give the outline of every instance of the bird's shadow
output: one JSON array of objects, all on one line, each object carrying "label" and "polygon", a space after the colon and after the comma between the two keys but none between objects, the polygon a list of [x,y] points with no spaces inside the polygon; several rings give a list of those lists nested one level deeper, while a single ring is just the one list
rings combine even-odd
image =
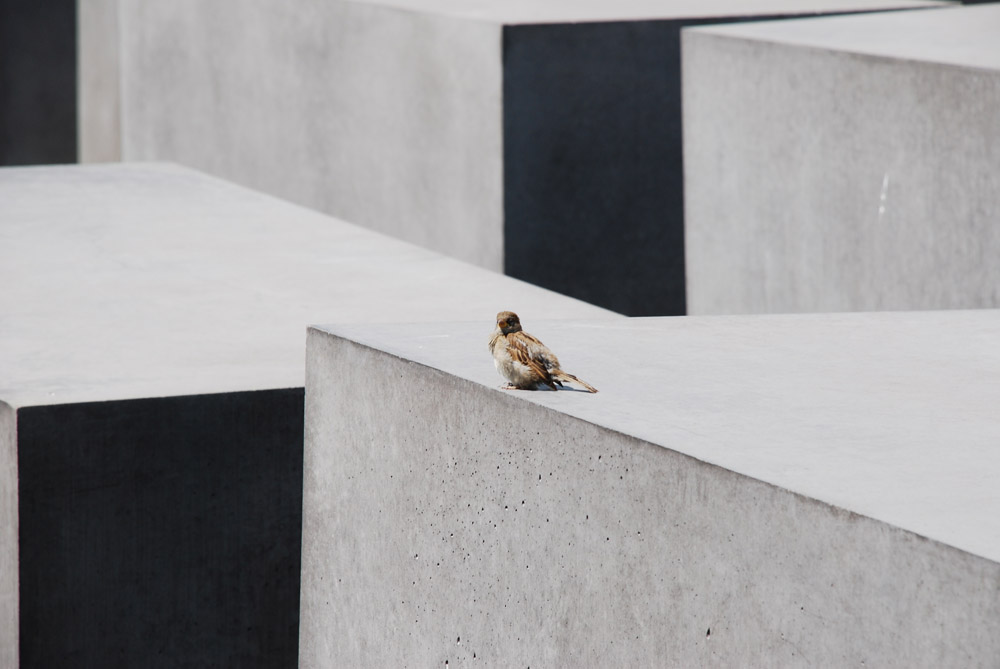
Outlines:
[{"label": "bird's shadow", "polygon": [[540,385],[539,387],[532,389],[525,389],[503,385],[502,385],[497,388],[506,391],[529,392],[577,392],[579,393],[594,394],[584,389],[581,389],[566,385],[561,386],[554,389],[544,385]]}]

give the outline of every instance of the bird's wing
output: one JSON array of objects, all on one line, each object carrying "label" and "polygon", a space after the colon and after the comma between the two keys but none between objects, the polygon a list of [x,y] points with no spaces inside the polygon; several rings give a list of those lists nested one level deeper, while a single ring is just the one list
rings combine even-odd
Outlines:
[{"label": "bird's wing", "polygon": [[525,365],[538,375],[541,381],[550,386],[554,385],[548,370],[550,363],[549,358],[554,358],[551,353],[538,339],[522,331],[513,333],[507,336],[508,351],[512,359]]}]

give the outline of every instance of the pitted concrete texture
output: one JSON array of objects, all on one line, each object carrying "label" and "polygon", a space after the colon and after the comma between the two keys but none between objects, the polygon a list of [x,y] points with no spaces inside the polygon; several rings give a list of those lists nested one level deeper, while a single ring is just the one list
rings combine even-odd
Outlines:
[{"label": "pitted concrete texture", "polygon": [[994,260],[1000,252],[1000,124],[1000,42],[996,39],[1000,5],[991,4],[910,12],[700,28],[686,31],[683,38],[686,241],[689,314],[1000,307],[1000,267]]},{"label": "pitted concrete texture", "polygon": [[615,314],[176,166],[136,164],[0,170],[0,492],[0,666],[56,666],[296,666],[301,506],[305,324],[324,319],[353,321],[493,319],[493,300],[525,301],[542,312],[575,317],[618,319]]},{"label": "pitted concrete texture", "polygon": [[[687,24],[751,18],[936,6],[922,0],[834,0],[805,3],[794,0],[671,2],[624,0],[612,3],[568,0],[454,2],[450,0],[241,2],[183,0],[171,3],[120,3],[121,154],[125,160],[169,160],[179,162],[455,257],[631,316],[684,313],[683,197],[680,116],[680,29]],[[94,122],[92,133],[100,138],[108,126]],[[100,93],[89,98],[97,109]],[[234,15],[241,29],[231,30]]]},{"label": "pitted concrete texture", "polygon": [[300,666],[465,666],[479,663],[518,666],[993,666],[1000,655],[1000,500],[996,484],[1000,431],[1000,311],[647,319],[603,323],[542,321],[520,312],[525,328],[555,350],[567,370],[595,385],[600,393],[502,391],[484,342],[491,323],[332,326],[311,330],[308,345],[300,652]]},{"label": "pitted concrete texture", "polygon": [[16,406],[280,388],[302,387],[306,324],[325,320],[379,322],[494,318],[493,300],[524,301],[557,317],[617,317],[610,312],[425,250],[177,166],[159,164],[15,169],[0,170],[0,335],[0,398]]}]

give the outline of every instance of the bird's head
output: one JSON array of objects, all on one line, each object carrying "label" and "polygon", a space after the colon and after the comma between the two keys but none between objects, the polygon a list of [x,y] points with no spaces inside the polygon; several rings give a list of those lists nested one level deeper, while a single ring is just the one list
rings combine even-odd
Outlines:
[{"label": "bird's head", "polygon": [[518,315],[511,311],[502,311],[497,314],[496,320],[498,329],[505,335],[522,330]]}]

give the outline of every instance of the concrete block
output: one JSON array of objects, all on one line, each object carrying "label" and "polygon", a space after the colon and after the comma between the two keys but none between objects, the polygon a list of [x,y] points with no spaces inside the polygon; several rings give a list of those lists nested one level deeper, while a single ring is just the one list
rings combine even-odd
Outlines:
[{"label": "concrete block", "polygon": [[994,4],[897,13],[692,29],[684,33],[684,98],[688,303],[691,314],[1000,307],[1000,226],[1000,115],[1000,43],[996,38],[1000,7]]},{"label": "concrete block", "polygon": [[574,321],[521,321],[558,354],[566,369],[595,384],[600,393],[503,391],[485,345],[491,322],[412,325],[338,325],[312,329],[308,339],[300,666],[587,666],[993,666],[1000,655],[1000,454],[999,311],[934,312]]},{"label": "concrete block", "polygon": [[600,309],[177,166],[134,164],[0,170],[0,483],[0,666],[14,666],[17,653],[25,666],[190,666],[295,667],[297,658],[305,331],[307,322],[328,319],[352,321],[492,319],[496,301],[525,301],[540,313],[599,319],[616,317]]},{"label": "concrete block", "polygon": [[446,0],[214,3],[187,0],[176,3],[121,3],[121,152],[125,160],[174,160],[453,256],[630,315],[676,314],[685,312],[679,42],[682,26],[753,18],[935,6],[920,0],[825,0],[804,5],[794,0],[679,2],[628,0],[611,4],[573,0],[456,3]]}]

